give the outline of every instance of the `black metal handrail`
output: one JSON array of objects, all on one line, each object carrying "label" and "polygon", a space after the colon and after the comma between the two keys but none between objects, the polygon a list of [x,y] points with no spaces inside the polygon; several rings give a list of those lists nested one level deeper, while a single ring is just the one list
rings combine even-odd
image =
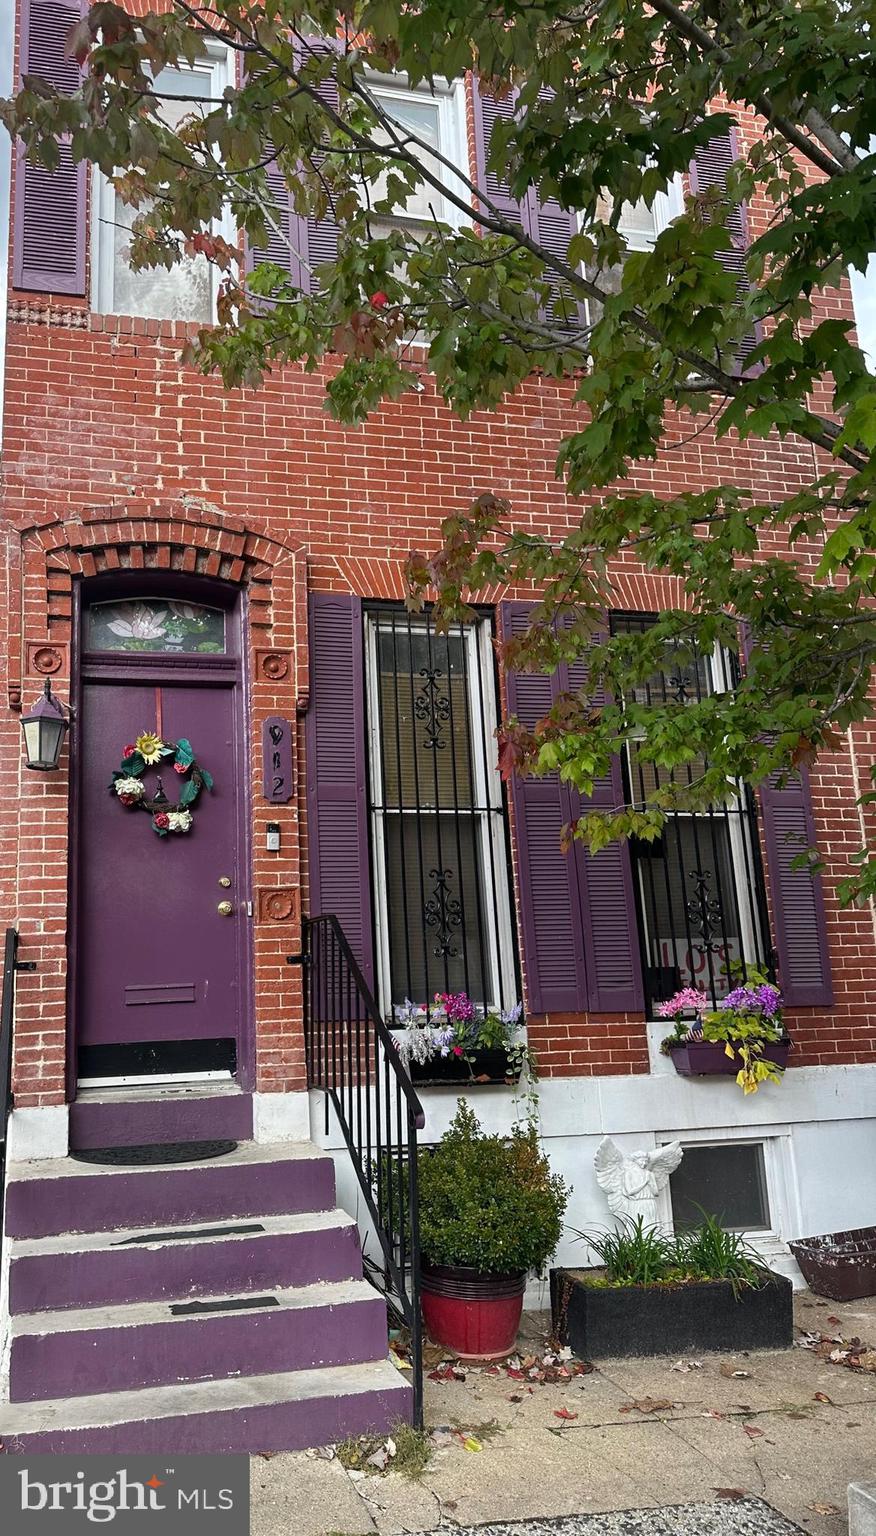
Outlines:
[{"label": "black metal handrail", "polygon": [[304,965],[304,1032],[309,1086],[325,1092],[327,1131],[330,1104],[334,1109],[380,1248],[380,1264],[369,1266],[372,1278],[379,1277],[381,1290],[409,1330],[416,1427],[423,1424],[423,1387],[418,1198],[417,1132],[425,1126],[425,1114],[336,915],[324,915],[302,921],[302,952],[288,960]]},{"label": "black metal handrail", "polygon": [[17,929],[10,927],[5,930],[3,961],[2,991],[0,995],[0,1154],[5,1155],[8,1122],[13,1103],[11,1071],[15,1001],[15,979],[19,964],[17,959],[19,938]]}]

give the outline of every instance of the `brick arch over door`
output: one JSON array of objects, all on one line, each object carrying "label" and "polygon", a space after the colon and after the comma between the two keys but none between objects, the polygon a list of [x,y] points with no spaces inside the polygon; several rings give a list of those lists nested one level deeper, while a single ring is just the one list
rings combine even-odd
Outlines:
[{"label": "brick arch over door", "polygon": [[[0,833],[10,850],[7,910],[20,929],[22,959],[36,961],[37,971],[19,977],[14,1075],[16,1102],[21,1106],[61,1103],[71,1090],[65,1077],[67,1017],[68,758],[56,774],[39,775],[23,770],[16,711],[33,700],[48,675],[60,698],[68,699],[73,645],[74,583],[96,576],[139,572],[211,577],[236,584],[245,594],[248,624],[249,705],[254,979],[256,1028],[255,1087],[265,1090],[301,1089],[304,1079],[300,1000],[295,973],[283,963],[299,939],[301,849],[297,800],[270,806],[261,799],[260,725],[271,714],[294,719],[307,702],[307,563],[305,553],[196,501],[94,509],[81,519],[6,528],[7,571],[5,594],[9,709],[5,712]],[[264,852],[267,820],[281,823],[281,853]]]}]

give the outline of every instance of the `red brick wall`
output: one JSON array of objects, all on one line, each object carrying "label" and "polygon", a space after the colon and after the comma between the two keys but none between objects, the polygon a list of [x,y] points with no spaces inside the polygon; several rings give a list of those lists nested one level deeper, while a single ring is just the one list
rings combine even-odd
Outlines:
[{"label": "red brick wall", "polygon": [[[48,666],[57,692],[66,698],[70,670],[72,583],[84,575],[120,566],[217,572],[245,586],[249,595],[253,782],[261,721],[267,713],[294,714],[307,700],[306,587],[352,590],[365,597],[401,596],[403,559],[410,548],[435,546],[440,519],[488,490],[509,496],[517,524],[560,534],[575,524],[579,510],[552,475],[557,443],[579,421],[570,386],[536,378],[500,409],[460,424],[442,405],[425,377],[422,391],[381,409],[362,429],[343,429],[322,408],[324,376],[291,369],[270,378],[261,391],[224,392],[220,383],[179,367],[183,326],[90,315],[85,304],[13,292],[10,303],[4,441],[2,650],[9,704],[0,717],[0,886],[4,918],[20,924],[23,958],[37,960],[38,971],[20,976],[15,1079],[18,1104],[58,1103],[63,1097],[67,902],[67,783],[64,771],[46,778],[22,770],[17,706],[36,697]],[[798,1063],[876,1060],[876,942],[871,911],[839,911],[834,886],[863,835],[853,796],[876,753],[874,731],[863,729],[812,772],[815,806],[825,863],[829,932],[837,1001],[832,1013],[803,1012],[791,1019]],[[270,891],[297,891],[306,881],[304,802],[268,809],[255,794],[253,827],[258,1087],[297,1088],[303,1083],[297,974],[283,960],[299,939],[295,921],[271,915]],[[813,475],[813,450],[800,443],[721,441],[683,416],[668,422],[666,448],[657,463],[640,465],[629,484],[659,492],[706,486],[731,477],[764,496],[790,493]],[[570,1015],[531,1020],[532,1038],[548,1076],[645,1072],[648,1056],[642,1020]],[[616,566],[617,607],[650,610],[678,600],[675,582],[644,576],[630,555]],[[282,854],[264,852],[264,821],[283,823]],[[825,299],[825,308],[850,313],[846,289]],[[797,545],[796,558],[814,563],[820,550]],[[755,231],[766,211],[756,204],[750,213]],[[299,765],[303,782],[303,723],[299,717]]]}]

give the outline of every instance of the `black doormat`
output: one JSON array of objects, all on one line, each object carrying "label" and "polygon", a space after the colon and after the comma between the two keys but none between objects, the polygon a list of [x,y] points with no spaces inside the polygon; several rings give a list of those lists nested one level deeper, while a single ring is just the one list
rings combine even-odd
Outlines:
[{"label": "black doormat", "polygon": [[78,1150],[69,1152],[72,1159],[88,1163],[110,1166],[152,1166],[182,1164],[216,1158],[236,1150],[238,1143],[235,1139],[203,1141]]}]

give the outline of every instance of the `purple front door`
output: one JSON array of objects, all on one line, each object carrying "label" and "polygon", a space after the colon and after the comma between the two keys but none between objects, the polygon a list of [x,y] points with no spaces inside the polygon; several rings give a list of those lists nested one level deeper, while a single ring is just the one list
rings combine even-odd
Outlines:
[{"label": "purple front door", "polygon": [[[199,682],[191,672],[148,667],[126,670],[127,676],[100,676],[100,669],[86,669],[77,724],[79,759],[78,783],[79,887],[76,929],[77,1037],[81,1075],[102,1077],[157,1068],[155,1061],[185,1062],[188,1071],[217,1065],[206,1043],[227,1042],[238,1042],[244,1003],[244,947],[248,931],[246,876],[240,848],[241,805],[238,687],[217,675]],[[194,806],[191,830],[158,836],[146,811],[123,805],[108,786],[126,745],[156,726],[158,717],[164,742],[189,738],[198,763],[213,776],[212,793],[204,789]],[[169,763],[144,772],[147,794],[154,795],[160,772],[165,793],[175,808],[185,780]],[[150,1042],[189,1043],[182,1048],[139,1052],[153,1066],[137,1068],[137,1048]]]}]

